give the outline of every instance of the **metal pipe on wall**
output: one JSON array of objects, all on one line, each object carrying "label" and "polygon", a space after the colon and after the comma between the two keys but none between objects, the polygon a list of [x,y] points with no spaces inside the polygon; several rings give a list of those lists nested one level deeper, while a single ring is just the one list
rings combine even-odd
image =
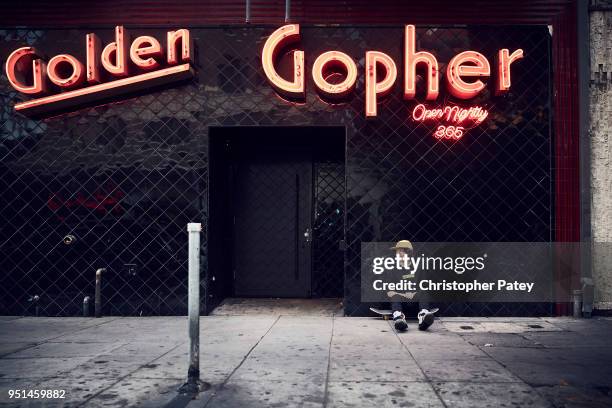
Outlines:
[{"label": "metal pipe on wall", "polygon": [[106,268],[100,268],[96,270],[95,281],[95,300],[94,309],[95,317],[97,318],[101,317],[101,312],[102,306],[101,295],[102,277],[102,273],[106,271]]},{"label": "metal pipe on wall", "polygon": [[289,22],[290,20],[290,15],[291,1],[289,0],[285,0],[285,22]]},{"label": "metal pipe on wall", "polygon": [[90,315],[90,298],[89,296],[85,296],[83,300],[83,317],[89,317]]},{"label": "metal pipe on wall", "polygon": [[589,25],[589,6],[587,1],[576,3],[577,13],[577,23],[578,85],[579,111],[578,115],[579,141],[579,162],[580,208],[580,278],[582,297],[582,317],[591,318],[594,300],[594,291],[592,267],[593,248],[591,210],[592,201],[591,186],[591,136],[589,132],[590,122],[589,112],[590,50]]}]

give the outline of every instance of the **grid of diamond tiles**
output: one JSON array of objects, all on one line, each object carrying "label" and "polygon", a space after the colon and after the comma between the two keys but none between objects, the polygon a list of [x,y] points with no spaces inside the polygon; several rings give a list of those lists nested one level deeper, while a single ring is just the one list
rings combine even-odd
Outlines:
[{"label": "grid of diamond tiles", "polygon": [[[350,315],[365,313],[367,306],[359,303],[359,250],[361,241],[410,239],[414,241],[549,241],[552,215],[549,86],[549,37],[544,27],[417,28],[418,48],[432,50],[442,63],[464,49],[477,49],[491,58],[500,47],[523,48],[529,59],[515,65],[512,92],[503,98],[475,100],[491,109],[491,119],[456,143],[434,141],[431,126],[417,125],[409,119],[411,104],[402,100],[400,84],[380,105],[376,121],[364,120],[363,75],[359,77],[355,96],[342,106],[330,106],[319,100],[309,85],[306,105],[291,105],[276,96],[261,73],[258,51],[272,27],[191,29],[198,46],[197,65],[198,77],[190,83],[45,120],[30,120],[12,112],[11,103],[21,98],[0,78],[1,111],[0,176],[2,224],[0,228],[0,312],[29,314],[62,315],[78,314],[84,296],[93,294],[94,269],[105,266],[104,313],[132,315],[185,313],[186,307],[186,222],[207,219],[207,126],[274,125],[342,125],[347,126],[346,193],[345,311]],[[335,27],[331,28],[303,27],[302,47],[307,51],[307,65],[321,52],[337,48],[354,57],[362,73],[365,49],[379,49],[391,54],[401,67],[402,28]],[[36,45],[50,55],[71,50],[80,57],[85,30],[22,30],[0,30],[0,53],[4,55],[21,45]],[[445,304],[445,314],[547,314],[549,305],[479,304]],[[206,295],[206,232],[203,238],[203,288]],[[97,31],[105,43],[112,40],[111,28]],[[68,233],[78,238],[68,247],[61,240]],[[137,30],[162,38],[163,29]],[[328,285],[339,285],[334,277]],[[29,300],[38,294],[39,302]],[[331,264],[341,265],[336,257]]]}]

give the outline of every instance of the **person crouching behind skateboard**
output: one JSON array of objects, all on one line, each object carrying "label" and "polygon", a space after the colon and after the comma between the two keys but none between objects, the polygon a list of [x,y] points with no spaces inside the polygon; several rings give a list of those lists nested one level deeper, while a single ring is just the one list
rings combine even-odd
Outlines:
[{"label": "person crouching behind skateboard", "polygon": [[[397,331],[403,331],[407,330],[408,326],[405,315],[402,310],[402,302],[391,302],[392,317],[394,322],[394,326]],[[404,257],[412,257],[413,253],[413,246],[409,240],[400,240],[392,247],[390,249],[395,251],[397,257],[404,259]],[[434,314],[426,309],[422,309],[417,315],[419,325],[418,323],[419,330],[426,330],[434,323]]]}]

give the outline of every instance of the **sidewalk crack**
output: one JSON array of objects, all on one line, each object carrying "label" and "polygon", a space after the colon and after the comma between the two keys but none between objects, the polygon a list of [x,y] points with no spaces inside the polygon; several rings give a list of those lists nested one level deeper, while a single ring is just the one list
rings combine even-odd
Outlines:
[{"label": "sidewalk crack", "polygon": [[436,389],[433,384],[432,380],[430,378],[425,372],[417,360],[398,334],[393,325],[393,322],[390,320],[388,323],[395,335],[398,340],[402,346],[408,353],[411,357],[423,375],[426,381],[430,386],[444,407],[448,408],[448,405],[444,401],[440,394]]},{"label": "sidewalk crack", "polygon": [[32,343],[25,347],[0,355],[0,359],[8,356],[12,354],[20,352],[35,347],[39,346],[46,343],[51,342],[65,336],[71,335],[80,332],[78,331],[86,330],[91,328],[98,327],[116,320],[121,319],[121,317],[115,317],[117,318],[105,321],[90,326],[84,327],[71,331],[63,333],[55,337],[53,337],[34,343]]},{"label": "sidewalk crack", "polygon": [[329,345],[328,360],[328,365],[327,369],[325,385],[324,394],[323,408],[326,408],[328,403],[328,393],[329,383],[331,364],[331,356],[333,340],[335,323],[335,315],[332,315],[332,328]]},{"label": "sidewalk crack", "polygon": [[160,359],[175,350],[182,345],[186,343],[186,341],[183,341],[173,347],[166,352],[151,360],[150,360],[144,364],[140,365],[135,369],[130,371],[125,375],[118,378],[117,380],[107,387],[94,394],[88,398],[84,401],[77,404],[78,407],[86,406],[89,401],[90,401],[99,395],[105,392],[121,382],[145,366],[154,362]]},{"label": "sidewalk crack", "polygon": [[[248,358],[252,352],[259,344],[264,338],[264,337],[268,335],[272,329],[280,319],[283,315],[279,315],[276,319],[267,330],[257,341],[249,350],[245,355],[240,362],[225,379],[219,386],[219,390],[223,389],[233,375],[244,363]],[[204,405],[204,408],[208,406],[211,401],[216,397],[213,395],[208,399]]]}]

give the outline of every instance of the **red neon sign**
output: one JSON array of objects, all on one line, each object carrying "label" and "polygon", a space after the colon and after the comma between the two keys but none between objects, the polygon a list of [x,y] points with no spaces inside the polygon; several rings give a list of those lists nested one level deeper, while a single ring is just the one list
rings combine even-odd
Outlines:
[{"label": "red neon sign", "polygon": [[434,100],[438,97],[439,91],[439,69],[437,60],[433,54],[425,51],[416,52],[415,26],[411,25],[406,25],[405,30],[404,63],[404,95],[405,99],[414,99],[416,91],[416,68],[417,64],[427,64],[427,87],[426,100]]},{"label": "red neon sign", "polygon": [[473,51],[466,51],[455,55],[448,64],[446,78],[449,92],[456,97],[462,99],[469,99],[474,97],[485,88],[485,84],[479,79],[472,82],[467,82],[462,78],[466,76],[479,77],[490,77],[490,66],[488,60],[480,53]]},{"label": "red neon sign", "polygon": [[510,66],[513,62],[523,58],[523,50],[519,49],[514,51],[511,55],[508,49],[500,49],[498,56],[498,70],[499,74],[496,86],[496,94],[499,95],[504,93],[508,91],[510,87],[511,83],[510,78]]},{"label": "red neon sign", "polygon": [[[84,81],[85,71],[82,63],[72,56],[67,54],[60,54],[50,59],[47,65],[47,74],[50,81],[61,88],[71,88],[79,85]],[[60,65],[70,65],[71,74],[64,79],[58,71]]]},{"label": "red neon sign", "polygon": [[[320,55],[315,61],[313,65],[313,78],[315,85],[320,92],[329,97],[334,98],[340,98],[350,93],[354,88],[357,78],[357,68],[355,62],[345,53],[334,51],[329,51]],[[346,70],[346,77],[341,83],[335,84],[329,83],[326,78],[328,73],[335,68]]]},{"label": "red neon sign", "polygon": [[277,29],[267,40],[264,46],[261,58],[264,72],[266,76],[272,85],[279,93],[290,96],[299,97],[303,97],[305,91],[304,72],[304,51],[293,51],[294,59],[294,76],[292,82],[281,77],[277,72],[274,66],[274,62],[278,55],[281,49],[289,44],[299,41],[300,35],[299,24],[290,24]]},{"label": "red neon sign", "polygon": [[141,36],[134,40],[130,48],[130,57],[133,63],[140,68],[148,70],[157,68],[161,64],[157,61],[163,57],[163,50],[158,40],[150,36]]},{"label": "red neon sign", "polygon": [[479,125],[488,117],[489,112],[484,107],[476,106],[465,108],[458,106],[446,106],[438,108],[428,108],[423,104],[417,104],[412,111],[412,119],[417,122],[443,122],[443,124],[439,124],[433,134],[438,139],[452,139],[456,140],[461,138],[469,128]]},{"label": "red neon sign", "polygon": [[[93,32],[86,35],[86,60],[84,64],[72,55],[60,54],[45,62],[35,48],[21,47],[8,56],[5,66],[7,76],[12,86],[21,93],[42,97],[15,105],[16,110],[30,114],[38,114],[145,88],[147,84],[156,85],[186,78],[194,75],[189,65],[192,59],[190,32],[186,29],[167,32],[166,48],[153,36],[139,36],[130,43],[127,31],[121,26],[116,26],[114,40],[102,48],[99,38]],[[263,70],[268,80],[279,93],[295,98],[305,98],[305,51],[293,50],[293,79],[283,78],[275,68],[276,60],[284,47],[298,43],[300,39],[300,24],[288,24],[274,31],[266,40],[261,56]],[[312,77],[316,88],[323,95],[332,99],[344,97],[354,91],[359,73],[354,58],[344,53],[332,50],[323,53],[316,58],[312,67]],[[491,76],[491,66],[486,56],[472,50],[459,53],[450,60],[444,75],[449,94],[459,99],[471,99],[483,91],[486,85],[483,80]],[[403,95],[406,100],[414,99],[416,94],[416,71],[418,67],[427,68],[425,100],[434,100],[439,97],[440,72],[438,62],[434,54],[418,49],[414,25],[405,25]],[[376,117],[379,99],[394,90],[398,72],[395,60],[382,51],[368,50],[365,54],[365,117]],[[495,90],[498,95],[508,91],[511,85],[511,64],[523,58],[523,50],[500,49],[497,56]],[[344,79],[338,83],[332,83],[328,80],[331,73],[344,75]],[[139,73],[133,69],[146,72]]]},{"label": "red neon sign", "polygon": [[[31,47],[22,47],[10,54],[6,61],[5,68],[9,82],[18,92],[41,97],[15,104],[15,109],[25,114],[36,115],[67,108],[146,88],[192,77],[194,73],[190,66],[191,58],[191,44],[189,31],[185,29],[167,32],[166,64],[163,60],[164,52],[159,41],[151,36],[137,37],[130,46],[127,31],[121,26],[116,26],[115,31],[115,41],[108,44],[101,50],[100,40],[93,32],[85,35],[86,61],[85,65],[72,55],[62,54],[53,57],[45,64],[37,50]],[[149,72],[130,75],[130,66]],[[115,77],[122,78],[103,82],[104,75],[111,78]],[[53,85],[54,94],[43,96],[51,90],[49,85]],[[168,67],[159,69],[163,63]]]},{"label": "red neon sign", "polygon": [[457,106],[445,106],[441,108],[428,109],[424,104],[417,104],[413,110],[412,115],[413,120],[424,122],[430,120],[444,121],[456,124],[462,124],[467,122],[471,122],[476,125],[481,123],[488,117],[488,111],[482,107],[476,106],[468,108],[464,108]]},{"label": "red neon sign", "polygon": [[[282,78],[275,69],[275,63],[281,49],[289,44],[297,44],[300,39],[300,29],[298,24],[292,24],[281,27],[272,33],[265,43],[262,52],[262,66],[267,79],[276,90],[283,94],[301,98],[305,98],[305,84],[306,68],[304,64],[305,53],[301,50],[293,50],[293,81]],[[483,91],[486,85],[482,80],[491,76],[490,63],[483,54],[472,50],[459,53],[449,61],[445,75],[448,92],[457,99],[471,99]],[[420,66],[426,67],[426,100],[436,100],[439,95],[439,65],[435,55],[426,51],[417,51],[415,29],[414,25],[406,25],[404,47],[404,84],[403,94],[405,99],[414,99],[416,94],[416,69]],[[327,51],[316,58],[312,74],[315,85],[319,91],[329,96],[344,95],[354,89],[355,64],[351,57],[339,51]],[[382,51],[366,51],[365,62],[365,117],[377,117],[377,106],[379,98],[392,91],[397,77],[397,67],[392,58]],[[498,52],[496,91],[498,95],[510,89],[510,65],[523,57],[523,50],[519,49],[511,53],[508,49],[503,49]],[[333,86],[325,81],[325,70],[333,64],[343,67],[346,72],[345,80],[337,86]],[[384,72],[384,77],[379,81],[379,72]]]},{"label": "red neon sign", "polygon": [[[377,114],[377,99],[379,95],[384,96],[390,92],[397,76],[397,69],[395,64],[391,57],[381,52],[375,51],[367,51],[366,56],[366,117],[375,117]],[[377,81],[377,74],[379,66],[383,68],[385,73],[384,77],[381,81]]]}]

